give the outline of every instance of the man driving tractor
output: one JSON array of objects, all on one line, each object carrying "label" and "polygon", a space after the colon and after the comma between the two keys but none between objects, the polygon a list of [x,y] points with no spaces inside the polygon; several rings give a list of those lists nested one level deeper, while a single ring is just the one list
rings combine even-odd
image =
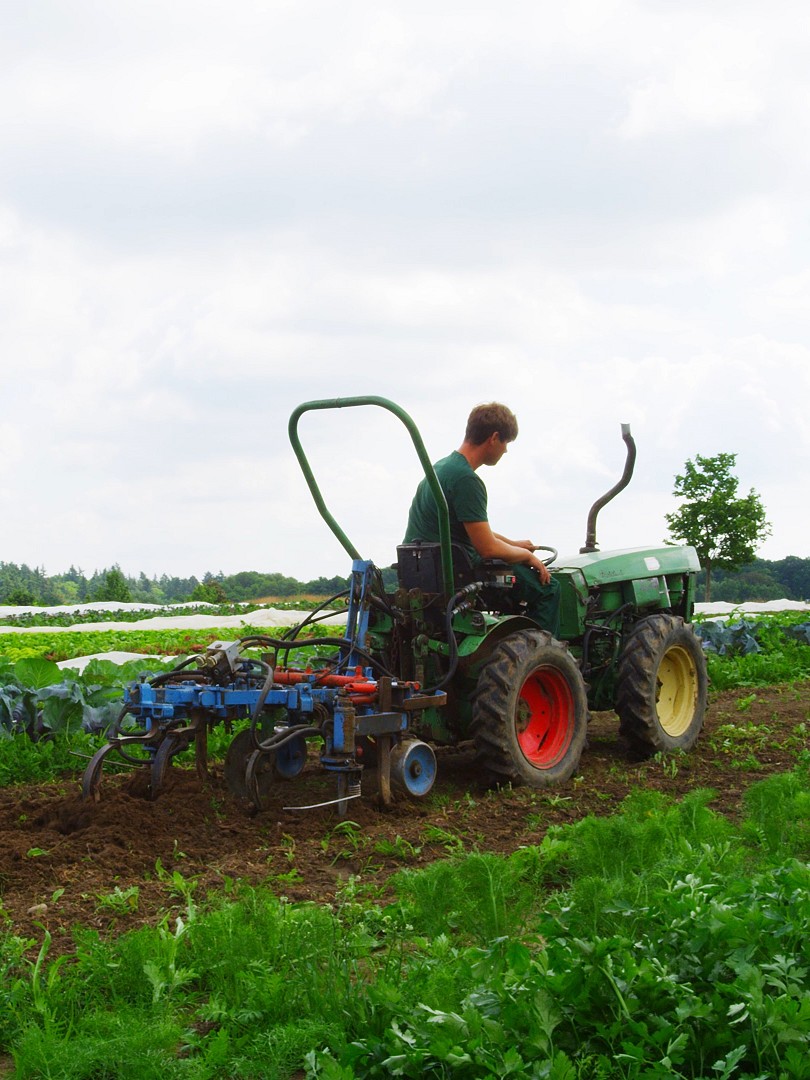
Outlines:
[{"label": "man driving tractor", "polygon": [[[509,563],[516,578],[515,589],[518,599],[526,602],[526,614],[555,637],[559,630],[559,584],[535,553],[536,544],[529,540],[511,540],[493,531],[488,520],[486,486],[476,472],[481,465],[495,466],[507,452],[508,444],[518,436],[518,425],[515,415],[502,403],[476,405],[468,419],[464,439],[459,449],[435,463],[433,467],[448,503],[451,542],[460,545],[467,553],[473,563],[485,558],[495,558]],[[410,509],[404,543],[417,541],[436,542],[440,539],[436,502],[425,479],[419,484]]]}]

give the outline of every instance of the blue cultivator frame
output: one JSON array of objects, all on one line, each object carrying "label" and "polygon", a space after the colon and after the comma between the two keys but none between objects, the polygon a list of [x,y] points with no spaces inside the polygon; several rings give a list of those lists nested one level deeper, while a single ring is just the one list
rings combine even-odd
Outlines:
[{"label": "blue cultivator frame", "polygon": [[[149,771],[148,792],[153,799],[161,792],[171,760],[194,743],[196,767],[201,778],[208,774],[207,733],[214,725],[250,721],[232,740],[225,761],[225,777],[231,792],[264,810],[278,779],[291,780],[300,774],[307,762],[309,740],[320,740],[320,766],[337,778],[336,797],[316,805],[336,805],[342,815],[349,800],[359,797],[364,762],[376,757],[380,801],[387,806],[397,792],[420,798],[431,790],[437,769],[432,747],[410,735],[412,717],[427,708],[443,707],[447,696],[440,690],[425,694],[417,682],[401,680],[367,650],[367,637],[377,568],[358,554],[326,508],[298,439],[297,423],[304,411],[377,404],[395,413],[408,427],[427,475],[444,504],[444,498],[416,428],[405,412],[383,398],[365,397],[299,405],[290,419],[290,439],[321,515],[353,559],[349,584],[346,632],[343,638],[298,637],[299,631],[326,616],[313,613],[281,639],[256,634],[231,642],[215,642],[201,655],[189,658],[169,672],[143,676],[126,689],[122,711],[104,746],[92,758],[83,777],[83,797],[98,799],[103,766],[111,756]],[[333,655],[317,658],[305,669],[292,668],[281,662],[292,649],[303,645],[329,647]],[[442,565],[448,580],[453,579],[448,527]]]}]

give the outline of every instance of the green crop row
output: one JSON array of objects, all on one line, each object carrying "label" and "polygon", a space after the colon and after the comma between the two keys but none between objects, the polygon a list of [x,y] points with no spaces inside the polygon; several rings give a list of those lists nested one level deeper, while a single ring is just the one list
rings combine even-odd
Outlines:
[{"label": "green crop row", "polygon": [[[253,633],[282,637],[286,630],[242,626],[237,633],[231,628],[200,630],[67,631],[0,635],[0,739],[9,739],[14,731],[70,737],[81,729],[100,732],[118,715],[125,685],[145,670],[156,671],[172,666],[177,660],[162,662],[146,656],[182,657],[202,652],[215,640],[230,640]],[[775,615],[759,620],[754,626],[756,647],[706,653],[712,691],[810,680],[810,644],[797,631],[805,615]],[[0,767],[0,784],[13,782],[13,777],[47,779],[62,765],[63,755],[39,745],[15,749],[13,766],[10,750],[5,753]],[[144,658],[121,666],[102,660],[92,660],[82,673],[58,667],[55,661],[114,651],[144,653]],[[302,636],[302,645],[289,654],[290,663],[301,664],[308,652]],[[340,635],[340,629],[321,627],[311,632],[321,635]],[[748,623],[743,634],[737,633],[739,640],[755,640]],[[736,632],[741,625],[729,620],[726,625]]]},{"label": "green crop row", "polygon": [[[553,1078],[557,1080],[667,1077],[805,1080],[810,1029],[810,779],[807,755],[797,769],[756,784],[747,792],[745,819],[736,827],[711,809],[712,792],[695,791],[678,803],[650,791],[629,796],[617,814],[552,829],[540,845],[521,849],[508,858],[476,853],[402,873],[393,881],[393,899],[385,908],[362,898],[359,882],[350,880],[333,907],[287,904],[265,887],[244,887],[229,879],[218,896],[197,903],[194,882],[156,868],[168,897],[183,897],[183,914],[106,941],[90,930],[75,931],[75,956],[49,959],[50,935],[0,938],[0,1049],[12,1054],[18,1080],[46,1077],[80,1080],[117,1076],[138,1080],[230,1080],[301,1076],[331,1080],[373,1077]],[[137,887],[99,900],[137,910]]]},{"label": "green crop row", "polygon": [[60,610],[39,611],[35,610],[20,615],[10,615],[0,618],[0,626],[23,627],[58,627],[100,622],[135,622],[158,617],[182,617],[194,615],[217,616],[245,615],[247,622],[251,613],[269,608],[276,610],[294,610],[309,611],[327,606],[335,610],[345,609],[345,604],[334,601],[325,606],[323,601],[298,599],[294,601],[284,600],[275,601],[271,604],[240,603],[170,605],[149,609],[145,609],[134,606],[117,609],[87,609],[68,613]]},{"label": "green crop row", "polygon": [[87,631],[32,632],[0,634],[0,659],[15,660],[25,657],[36,657],[57,661],[61,661],[89,655],[123,651],[156,655],[185,655],[204,651],[209,644],[217,640],[231,640],[252,633],[273,634],[273,630],[254,628],[246,624],[237,630],[233,628],[196,629]]},{"label": "green crop row", "polygon": [[696,630],[704,643],[711,686],[715,690],[749,686],[761,686],[810,679],[810,626],[806,612],[786,612],[764,615],[755,618],[701,619],[696,621]]}]

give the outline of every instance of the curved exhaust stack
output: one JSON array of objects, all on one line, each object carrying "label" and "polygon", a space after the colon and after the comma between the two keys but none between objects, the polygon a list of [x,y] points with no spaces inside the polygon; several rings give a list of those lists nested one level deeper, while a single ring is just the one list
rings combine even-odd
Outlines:
[{"label": "curved exhaust stack", "polygon": [[588,515],[586,541],[579,553],[583,554],[598,551],[596,540],[596,519],[600,510],[628,485],[633,473],[636,455],[636,448],[634,440],[631,434],[629,424],[621,424],[622,438],[627,448],[627,454],[623,473],[620,481],[593,504]]}]

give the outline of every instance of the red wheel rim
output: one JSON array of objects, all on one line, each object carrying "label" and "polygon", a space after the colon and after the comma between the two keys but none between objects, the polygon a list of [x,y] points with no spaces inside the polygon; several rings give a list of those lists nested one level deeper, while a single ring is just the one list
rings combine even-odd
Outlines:
[{"label": "red wheel rim", "polygon": [[539,667],[525,680],[518,698],[515,721],[517,740],[523,755],[532,766],[539,769],[551,768],[565,755],[572,741],[574,729],[574,706],[573,697],[567,680],[559,671],[550,667]]}]

